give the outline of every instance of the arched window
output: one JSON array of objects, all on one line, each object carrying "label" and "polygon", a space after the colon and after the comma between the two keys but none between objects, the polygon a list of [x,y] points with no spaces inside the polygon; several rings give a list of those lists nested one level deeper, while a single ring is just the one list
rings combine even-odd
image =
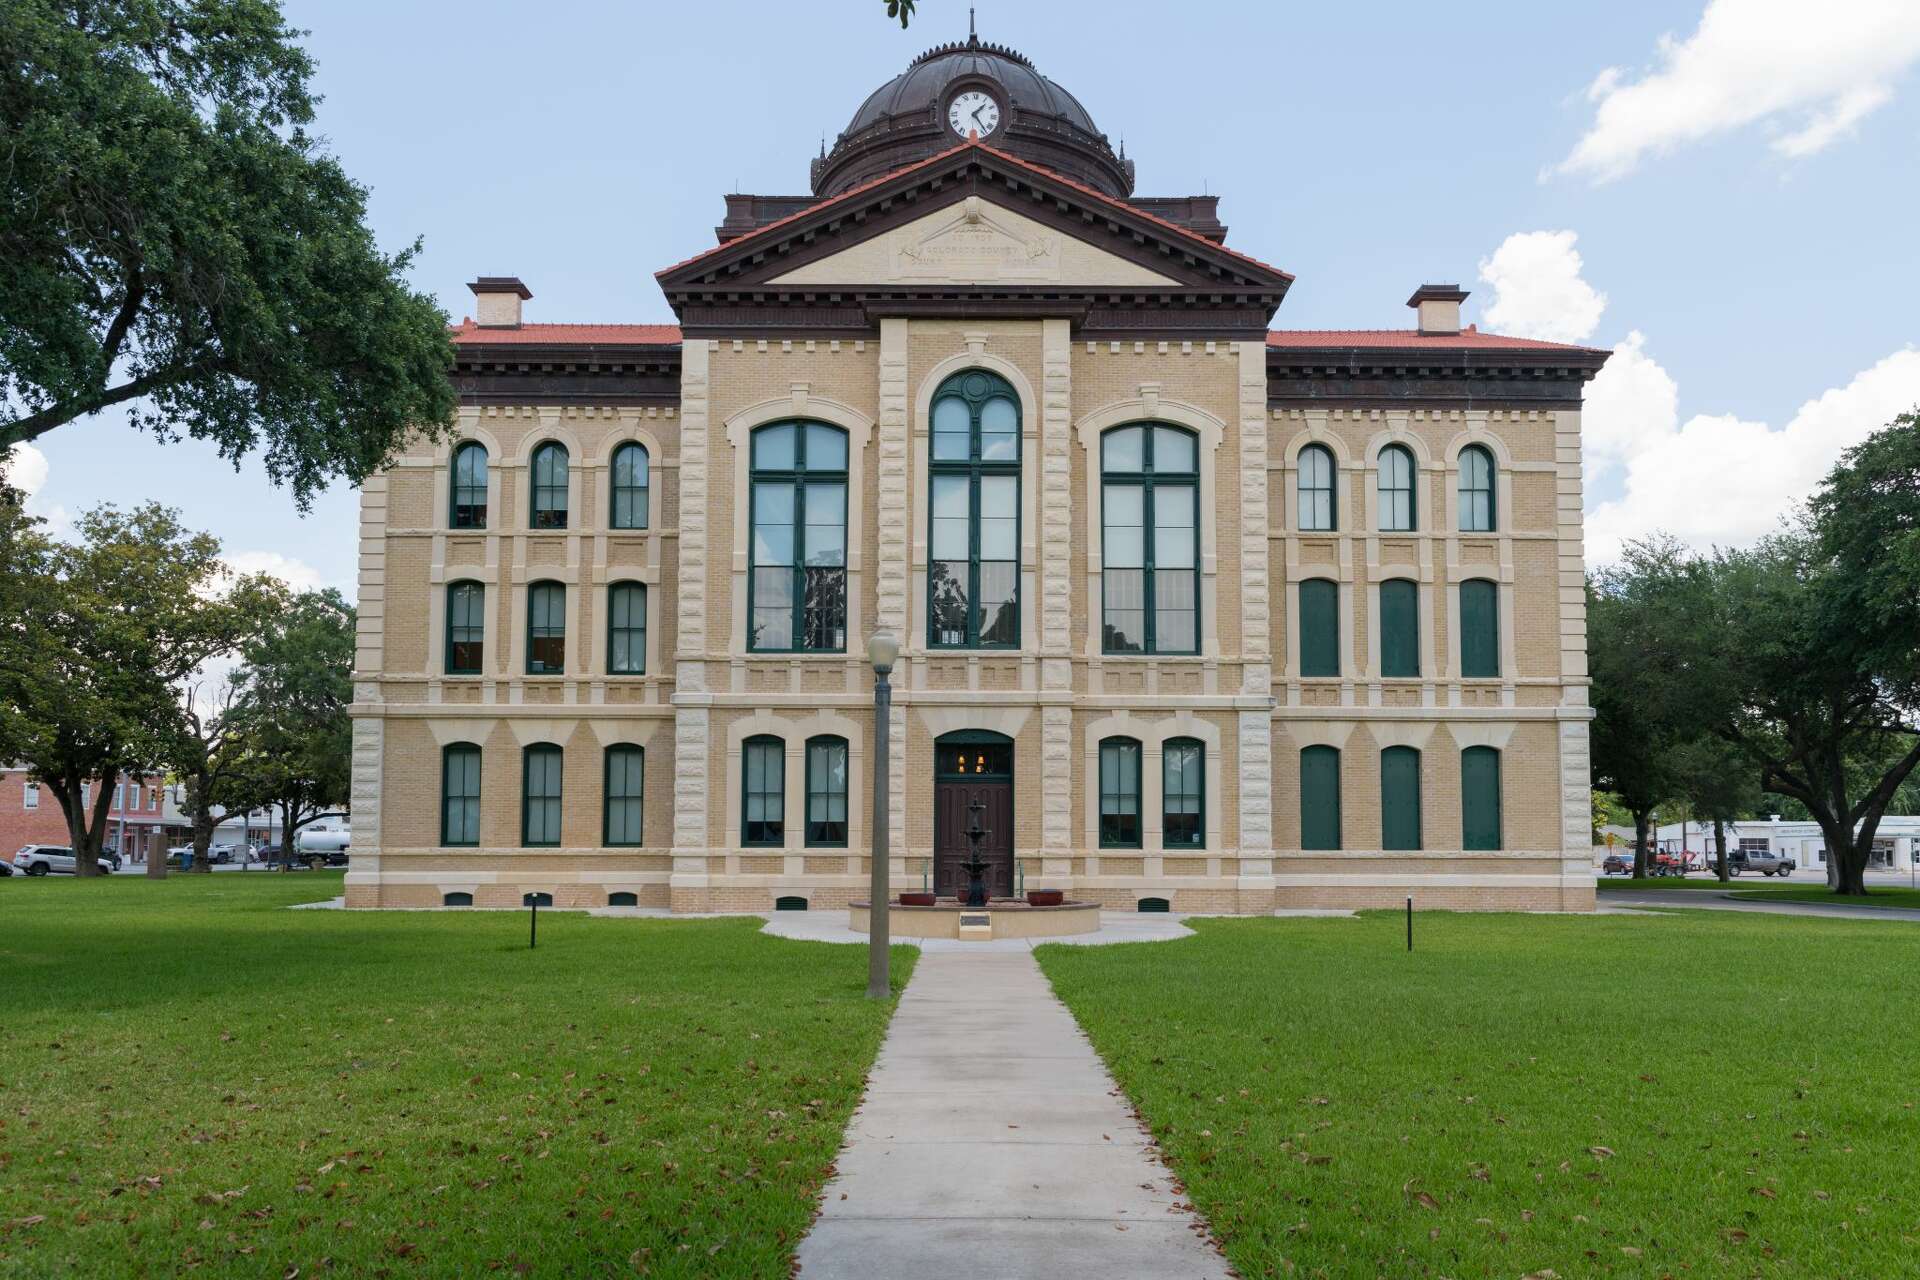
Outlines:
[{"label": "arched window", "polygon": [[470,441],[457,446],[452,455],[449,520],[450,527],[456,529],[483,529],[487,528],[488,486],[488,454],[486,448],[477,442]]},{"label": "arched window", "polygon": [[538,447],[532,457],[531,528],[543,530],[567,529],[568,525],[568,485],[569,457],[566,448],[557,442],[548,442]]},{"label": "arched window", "polygon": [[1468,579],[1459,584],[1461,676],[1469,679],[1496,678],[1500,675],[1498,586],[1494,581],[1483,579]]},{"label": "arched window", "polygon": [[531,584],[528,590],[527,634],[527,673],[532,674],[560,674],[564,672],[566,623],[565,612],[566,596],[564,584],[558,582],[544,581]]},{"label": "arched window", "polygon": [[471,892],[461,891],[452,891],[443,893],[443,907],[471,907],[473,903],[473,896]]},{"label": "arched window", "polygon": [[928,572],[928,642],[933,647],[1010,648],[1019,646],[1019,567],[1021,422],[1017,396],[1005,380],[984,371],[971,369],[944,381],[932,400],[930,451],[930,548]]},{"label": "arched window", "polygon": [[1335,677],[1340,675],[1340,650],[1338,604],[1338,584],[1332,580],[1316,578],[1302,581],[1299,585],[1300,674],[1304,677]]},{"label": "arched window", "polygon": [[848,743],[839,736],[820,736],[807,740],[805,752],[806,805],[804,843],[810,847],[845,847],[848,843]]},{"label": "arched window", "polygon": [[1409,450],[1399,445],[1390,445],[1380,451],[1378,466],[1379,527],[1384,531],[1410,531],[1415,530],[1417,517],[1414,480],[1416,469],[1413,456]]},{"label": "arched window", "polygon": [[448,585],[446,604],[445,668],[446,674],[479,674],[483,671],[484,653],[484,585],[474,581],[458,581]]},{"label": "arched window", "polygon": [[1314,745],[1301,749],[1300,758],[1301,849],[1312,851],[1337,850],[1341,848],[1341,790],[1339,749],[1324,745]]},{"label": "arched window", "polygon": [[1383,581],[1379,589],[1381,660],[1381,675],[1385,678],[1411,678],[1419,676],[1419,621],[1418,584],[1412,580],[1396,578]]},{"label": "arched window", "polygon": [[1162,746],[1163,768],[1163,803],[1162,842],[1166,848],[1203,848],[1205,844],[1204,768],[1204,744],[1192,738],[1168,739]]},{"label": "arched window", "polygon": [[610,527],[616,529],[643,529],[648,527],[650,478],[649,455],[644,445],[630,442],[617,447],[612,455]]},{"label": "arched window", "polygon": [[441,845],[446,846],[474,846],[479,844],[481,768],[481,749],[472,743],[452,743],[443,749]]},{"label": "arched window", "polygon": [[1421,848],[1421,799],[1420,752],[1412,747],[1394,746],[1382,750],[1380,758],[1381,782],[1381,815],[1382,849],[1387,850],[1417,850]]},{"label": "arched window", "polygon": [[562,841],[562,788],[563,752],[559,745],[538,742],[525,748],[523,754],[522,844],[529,847],[557,847]]},{"label": "arched window", "polygon": [[844,651],[846,646],[846,593],[847,435],[843,430],[816,422],[784,422],[756,428],[750,440],[751,520],[748,648],[757,651]]},{"label": "arched window", "polygon": [[644,584],[633,582],[620,582],[610,585],[608,596],[608,646],[607,669],[610,674],[643,674],[645,670],[647,612],[647,590]]},{"label": "arched window", "polygon": [[1103,740],[1099,748],[1100,791],[1099,796],[1099,843],[1101,847],[1139,848],[1142,842],[1140,778],[1141,744],[1135,739],[1117,737]]},{"label": "arched window", "polygon": [[1495,466],[1491,453],[1482,445],[1469,445],[1459,455],[1458,505],[1460,529],[1469,532],[1489,532],[1496,529],[1496,509],[1494,485]]},{"label": "arched window", "polygon": [[637,745],[621,743],[610,746],[605,750],[603,840],[607,846],[638,846],[644,844],[643,810],[644,750]]},{"label": "arched window", "polygon": [[776,737],[763,735],[750,738],[743,743],[741,843],[746,846],[779,847],[784,844],[784,742]]},{"label": "arched window", "polygon": [[1109,653],[1189,653],[1198,652],[1197,435],[1180,428],[1157,425],[1135,425],[1108,430],[1101,439],[1103,494],[1103,651]]},{"label": "arched window", "polygon": [[1463,849],[1481,851],[1498,850],[1503,847],[1501,811],[1501,763],[1499,750],[1484,746],[1475,746],[1464,749],[1461,759],[1461,776]]},{"label": "arched window", "polygon": [[1337,508],[1335,478],[1337,472],[1332,452],[1324,446],[1315,444],[1302,449],[1298,458],[1298,527],[1303,531],[1331,531],[1337,528]]}]

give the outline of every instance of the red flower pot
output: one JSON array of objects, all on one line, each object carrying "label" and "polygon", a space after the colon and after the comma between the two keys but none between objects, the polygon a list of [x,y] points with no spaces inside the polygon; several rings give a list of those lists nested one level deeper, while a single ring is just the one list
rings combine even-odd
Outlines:
[{"label": "red flower pot", "polygon": [[934,906],[936,902],[936,895],[929,892],[902,892],[898,902],[903,906],[918,906],[927,907]]},{"label": "red flower pot", "polygon": [[1054,889],[1029,890],[1026,895],[1028,905],[1036,907],[1052,907],[1062,905],[1064,895],[1062,890]]}]

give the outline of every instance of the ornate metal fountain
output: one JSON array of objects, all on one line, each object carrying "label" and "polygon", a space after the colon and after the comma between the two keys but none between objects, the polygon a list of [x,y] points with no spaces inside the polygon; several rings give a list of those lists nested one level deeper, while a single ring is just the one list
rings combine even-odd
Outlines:
[{"label": "ornate metal fountain", "polygon": [[987,808],[983,802],[975,801],[969,804],[970,824],[963,833],[969,844],[968,857],[960,866],[969,876],[964,905],[970,908],[983,908],[987,906],[988,896],[984,876],[991,864],[983,859],[980,852],[981,843],[992,833],[981,825],[980,816]]}]

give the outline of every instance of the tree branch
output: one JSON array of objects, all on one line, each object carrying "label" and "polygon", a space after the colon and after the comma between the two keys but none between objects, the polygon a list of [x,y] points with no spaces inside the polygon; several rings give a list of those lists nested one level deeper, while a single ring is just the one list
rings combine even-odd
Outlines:
[{"label": "tree branch", "polygon": [[126,291],[121,307],[111,324],[102,343],[103,368],[110,370],[117,359],[126,337],[137,316],[146,294],[146,288],[140,268],[136,265],[129,269]]},{"label": "tree branch", "polygon": [[85,398],[56,405],[5,424],[0,424],[0,449],[28,442],[71,420],[113,405],[142,397],[156,390],[185,381],[198,374],[219,369],[217,361],[173,367],[144,375],[115,388]]}]

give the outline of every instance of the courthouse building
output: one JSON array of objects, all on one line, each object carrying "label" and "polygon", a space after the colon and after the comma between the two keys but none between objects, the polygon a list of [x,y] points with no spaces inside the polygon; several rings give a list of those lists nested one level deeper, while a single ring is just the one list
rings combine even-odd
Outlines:
[{"label": "courthouse building", "polygon": [[[981,813],[994,889],[1055,887],[1119,910],[1258,912],[1289,906],[1592,909],[1579,404],[1606,353],[1463,328],[1457,286],[1415,288],[1410,327],[1330,331],[1273,329],[1293,277],[1229,244],[1215,195],[1137,195],[1134,166],[1076,99],[1017,52],[974,40],[931,50],[872,94],[811,166],[808,195],[727,195],[716,244],[656,274],[678,325],[532,322],[520,279],[483,276],[455,337],[461,412],[450,437],[417,443],[363,491],[350,906],[635,905],[690,911],[836,908],[865,893],[873,772],[890,770],[892,883],[953,891],[970,813]],[[889,759],[872,759],[872,634],[899,638]],[[1391,320],[1398,297],[1348,297],[1356,318]]]}]

